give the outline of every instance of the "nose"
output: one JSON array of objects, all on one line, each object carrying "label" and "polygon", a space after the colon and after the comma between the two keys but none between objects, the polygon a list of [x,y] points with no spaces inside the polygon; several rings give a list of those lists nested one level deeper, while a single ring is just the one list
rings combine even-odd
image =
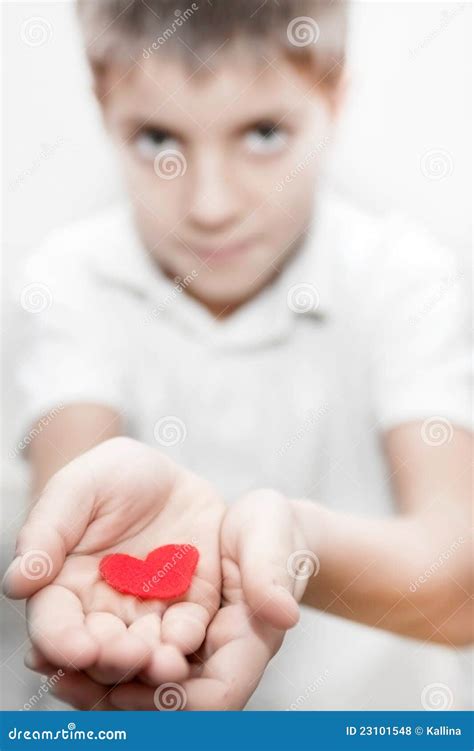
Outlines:
[{"label": "nose", "polygon": [[224,228],[228,225],[233,223],[238,214],[238,201],[237,188],[229,168],[226,169],[225,157],[209,152],[194,159],[191,167],[190,204],[187,218],[203,229],[211,230]]}]

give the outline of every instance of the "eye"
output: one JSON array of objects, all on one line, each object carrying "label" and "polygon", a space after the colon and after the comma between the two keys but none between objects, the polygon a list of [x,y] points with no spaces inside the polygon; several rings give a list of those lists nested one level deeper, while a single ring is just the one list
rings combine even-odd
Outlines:
[{"label": "eye", "polygon": [[147,160],[154,160],[158,153],[164,150],[171,149],[177,149],[179,145],[178,140],[169,132],[161,129],[151,128],[140,131],[135,138],[135,145],[138,152],[141,157]]},{"label": "eye", "polygon": [[254,125],[246,132],[245,137],[246,144],[249,150],[255,154],[270,154],[277,153],[283,150],[287,142],[287,134],[285,130],[273,122],[262,122]]}]

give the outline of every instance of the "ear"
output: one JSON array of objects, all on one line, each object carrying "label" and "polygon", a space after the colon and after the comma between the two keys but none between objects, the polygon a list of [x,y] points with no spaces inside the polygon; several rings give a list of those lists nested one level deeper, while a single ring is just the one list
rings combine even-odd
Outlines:
[{"label": "ear", "polygon": [[90,62],[91,84],[91,90],[98,106],[104,127],[108,130],[110,124],[109,119],[110,108],[108,107],[109,99],[109,94],[112,87],[109,71],[104,64]]},{"label": "ear", "polygon": [[103,101],[106,88],[105,82],[106,76],[106,72],[105,65],[98,63],[90,62],[89,65],[92,79],[91,86],[94,96],[100,106],[103,107]]},{"label": "ear", "polygon": [[352,77],[346,65],[345,65],[336,83],[327,94],[332,118],[334,121],[338,119],[344,107],[352,78]]}]

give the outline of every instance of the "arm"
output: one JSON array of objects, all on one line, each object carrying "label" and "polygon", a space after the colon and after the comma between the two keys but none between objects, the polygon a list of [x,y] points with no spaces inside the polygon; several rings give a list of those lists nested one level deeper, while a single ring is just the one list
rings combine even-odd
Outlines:
[{"label": "arm", "polygon": [[[271,628],[285,629],[296,623],[295,600],[355,620],[410,636],[447,643],[465,644],[471,639],[466,604],[469,597],[469,546],[467,529],[470,525],[468,469],[473,439],[463,430],[454,431],[452,440],[443,446],[429,447],[420,440],[420,425],[413,424],[394,429],[386,438],[386,450],[401,512],[398,518],[368,520],[330,511],[308,501],[289,501],[267,489],[248,494],[227,511],[221,531],[224,604],[208,628],[204,650],[204,670],[198,678],[192,677],[184,683],[188,709],[242,709],[255,687],[267,662],[279,648],[284,633]],[[154,688],[135,682],[107,690],[86,676],[73,671],[52,689],[60,698],[82,709],[154,709]],[[292,576],[288,563],[295,552],[309,552],[320,559],[320,572],[314,577]],[[453,541],[459,545],[413,593],[409,584],[419,582],[425,571],[438,561],[443,552],[452,550]],[[52,668],[39,653],[27,658],[28,666],[43,673]],[[242,612],[242,599],[249,606]]]},{"label": "arm", "polygon": [[467,431],[455,429],[451,440],[442,445],[430,446],[423,442],[419,422],[391,429],[384,440],[389,469],[400,510],[399,517],[369,519],[329,510],[308,501],[295,501],[294,508],[298,524],[305,532],[309,549],[318,555],[320,566],[319,574],[309,579],[304,599],[305,604],[345,617],[412,637],[448,644],[466,644],[472,642],[472,550],[470,542],[471,514],[471,474],[473,439]]},{"label": "arm", "polygon": [[[30,463],[32,478],[32,489],[34,497],[38,496],[50,478],[60,469],[73,459],[98,444],[108,439],[122,434],[122,421],[119,415],[112,409],[101,405],[89,404],[75,404],[65,406],[58,413],[47,425],[38,427],[29,449],[28,458]],[[35,426],[31,431],[35,434]]]}]

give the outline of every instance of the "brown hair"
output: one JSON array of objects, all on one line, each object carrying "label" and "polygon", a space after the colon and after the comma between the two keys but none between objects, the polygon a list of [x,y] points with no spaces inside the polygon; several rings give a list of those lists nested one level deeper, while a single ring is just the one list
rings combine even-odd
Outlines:
[{"label": "brown hair", "polygon": [[89,60],[96,73],[110,62],[129,62],[138,56],[180,54],[189,67],[198,67],[205,58],[217,50],[224,51],[228,42],[237,40],[246,44],[248,49],[255,53],[270,43],[280,49],[288,59],[300,66],[312,65],[322,86],[329,87],[339,79],[344,61],[347,16],[345,0],[200,0],[191,3],[182,11],[184,4],[169,0],[78,0],[77,5]]}]

